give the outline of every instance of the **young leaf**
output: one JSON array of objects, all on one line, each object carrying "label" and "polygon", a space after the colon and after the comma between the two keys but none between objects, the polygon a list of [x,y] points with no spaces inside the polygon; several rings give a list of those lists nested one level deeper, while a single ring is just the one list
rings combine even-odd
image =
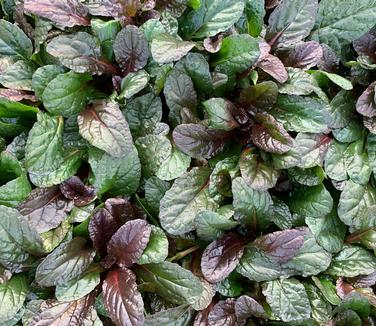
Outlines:
[{"label": "young leaf", "polygon": [[262,305],[259,303],[254,299],[253,298],[246,295],[242,295],[236,300],[235,307],[235,312],[237,320],[241,323],[242,322],[246,322],[247,319],[251,317],[266,319],[268,318],[268,316]]},{"label": "young leaf", "polygon": [[161,228],[157,227],[153,225],[150,225],[151,229],[150,239],[140,258],[138,259],[137,263],[142,265],[143,264],[158,263],[163,262],[167,258],[168,254],[168,249],[169,243],[167,237]]},{"label": "young leaf", "polygon": [[209,128],[215,129],[219,129],[227,131],[231,130],[238,127],[239,125],[233,116],[233,113],[236,109],[233,104],[229,101],[225,100],[221,98],[212,98],[204,102],[203,103],[204,107],[209,117]]},{"label": "young leaf", "polygon": [[233,234],[228,234],[213,242],[207,247],[203,253],[201,261],[201,270],[204,276],[209,282],[214,283],[221,281],[227,277],[235,268],[243,254],[245,244],[244,240]]},{"label": "young leaf", "polygon": [[114,263],[121,267],[129,267],[135,263],[141,256],[149,241],[151,232],[151,228],[146,221],[139,219],[129,221],[119,228],[111,238],[107,246],[107,250],[108,256],[105,262],[106,267],[110,266]]},{"label": "young leaf", "polygon": [[235,313],[235,299],[233,298],[228,298],[228,299],[220,301],[216,304],[213,307],[209,313],[208,318],[208,324],[211,325],[224,325],[222,326],[238,325],[237,323],[237,319]]},{"label": "young leaf", "polygon": [[267,81],[254,85],[248,87],[243,89],[240,94],[240,101],[243,106],[249,111],[255,111],[255,112],[268,110],[276,103],[278,95],[278,87],[276,83],[271,81]]},{"label": "young leaf", "polygon": [[264,21],[265,13],[266,15],[265,8],[265,1],[263,0],[258,0],[254,1],[250,0],[246,0],[245,5],[245,13],[247,18],[248,24],[248,31],[250,35],[254,37],[258,37],[261,33]]},{"label": "young leaf", "polygon": [[116,158],[123,157],[132,150],[133,146],[132,137],[127,123],[119,108],[118,104],[114,102],[105,100],[98,100],[88,107],[84,111],[79,114],[77,119],[79,127],[80,133],[90,144],[106,152],[110,155]]},{"label": "young leaf", "polygon": [[86,26],[90,25],[90,21],[88,17],[88,11],[86,7],[80,2],[76,0],[25,0],[24,5],[25,11],[52,21],[62,28],[68,27],[72,27],[76,25],[81,25]]},{"label": "young leaf", "polygon": [[65,197],[69,199],[74,200],[74,204],[79,207],[84,206],[88,204],[96,198],[94,189],[84,185],[80,179],[76,176],[74,176],[63,182],[60,186],[60,190]]},{"label": "young leaf", "polygon": [[356,110],[362,115],[368,117],[372,117],[376,116],[375,90],[376,86],[376,82],[374,82],[369,85],[359,98],[356,103]]},{"label": "young leaf", "polygon": [[299,44],[290,51],[286,59],[283,60],[284,64],[289,67],[299,68],[302,69],[307,70],[315,66],[319,63],[323,56],[323,51],[321,45],[317,42],[313,41],[310,41]]},{"label": "young leaf", "polygon": [[103,283],[103,303],[112,321],[119,325],[141,326],[144,322],[144,317],[143,312],[144,306],[142,297],[137,288],[136,277],[133,272],[128,269],[119,269],[121,268],[110,271]]},{"label": "young leaf", "polygon": [[148,74],[148,73],[143,70],[141,70],[135,73],[130,73],[122,80],[121,85],[121,93],[119,94],[119,98],[126,98],[126,99],[130,98],[145,88],[148,83],[150,78]]}]

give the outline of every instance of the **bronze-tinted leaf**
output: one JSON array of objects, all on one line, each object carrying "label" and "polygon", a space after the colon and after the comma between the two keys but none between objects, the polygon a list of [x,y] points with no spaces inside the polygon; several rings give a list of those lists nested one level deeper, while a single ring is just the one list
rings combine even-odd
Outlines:
[{"label": "bronze-tinted leaf", "polygon": [[217,325],[226,326],[238,326],[240,325],[237,320],[235,313],[235,307],[236,299],[232,298],[228,298],[230,299],[223,300],[214,305],[213,309],[210,312],[208,318],[208,326],[219,326]]},{"label": "bronze-tinted leaf", "polygon": [[146,38],[143,33],[137,27],[132,25],[128,25],[128,26],[124,28],[117,34],[113,47],[116,60],[119,64],[125,73],[133,72],[142,69],[146,65],[149,55],[148,44]]},{"label": "bronze-tinted leaf", "polygon": [[292,49],[288,56],[284,61],[284,64],[289,67],[299,68],[304,69],[308,69],[312,67],[316,66],[323,56],[323,52],[322,48],[320,44],[314,41],[308,41],[310,42],[305,42],[298,45]]},{"label": "bronze-tinted leaf", "polygon": [[93,303],[95,298],[93,294],[90,294],[78,300],[67,302],[60,302],[54,299],[47,300],[41,303],[38,310],[33,317],[31,321],[28,325],[31,326],[64,326],[62,325],[71,326],[82,326],[85,319]]},{"label": "bronze-tinted leaf", "polygon": [[0,89],[0,97],[2,97],[12,101],[16,101],[18,102],[23,100],[27,100],[33,102],[37,102],[37,100],[36,96],[26,91],[13,89]]},{"label": "bronze-tinted leaf", "polygon": [[258,112],[263,112],[273,107],[277,100],[278,94],[278,87],[276,83],[272,81],[266,81],[256,84],[258,85],[252,85],[248,87],[243,89],[240,94],[240,102],[244,108],[249,111]]},{"label": "bronze-tinted leaf", "polygon": [[108,267],[115,263],[121,267],[128,267],[134,264],[141,256],[149,241],[151,230],[151,228],[145,220],[138,219],[129,221],[119,228],[117,232],[112,237],[107,247],[108,256],[105,261],[105,265]]},{"label": "bronze-tinted leaf", "polygon": [[131,204],[127,199],[121,198],[110,198],[105,201],[105,209],[107,209],[114,218],[119,221],[124,221],[122,224],[129,220],[136,219],[139,214],[138,209]]},{"label": "bronze-tinted leaf", "polygon": [[201,263],[201,269],[204,276],[209,282],[216,283],[226,278],[235,268],[243,254],[245,242],[235,234],[231,233],[209,244],[203,253]]},{"label": "bronze-tinted leaf", "polygon": [[49,188],[37,188],[32,191],[26,200],[21,203],[18,208],[20,212],[39,233],[45,232],[55,228],[67,217],[67,215],[73,207],[73,202],[64,197],[57,185]]},{"label": "bronze-tinted leaf", "polygon": [[79,207],[86,205],[95,199],[96,195],[95,194],[95,190],[92,188],[84,185],[82,181],[76,176],[74,176],[60,184],[60,189],[64,196],[69,199],[74,200],[74,204]]},{"label": "bronze-tinted leaf", "polygon": [[253,242],[254,245],[264,251],[267,255],[271,257],[275,260],[280,263],[285,263],[292,259],[304,243],[304,231],[300,229],[288,229],[290,230],[277,231],[260,237]]},{"label": "bronze-tinted leaf", "polygon": [[280,83],[285,83],[288,79],[288,75],[286,69],[281,60],[277,57],[270,54],[264,58],[264,59],[257,63],[257,67],[258,67],[271,76],[277,81]]},{"label": "bronze-tinted leaf", "polygon": [[239,323],[243,323],[247,321],[248,318],[253,317],[265,319],[269,318],[268,317],[268,316],[262,305],[260,304],[254,299],[246,295],[242,295],[236,300],[235,307],[235,312],[237,319]]},{"label": "bronze-tinted leaf", "polygon": [[81,25],[86,26],[90,25],[90,21],[88,17],[88,9],[77,0],[24,0],[24,10],[35,15],[48,19],[55,23],[60,27],[72,27],[76,25]]},{"label": "bronze-tinted leaf", "polygon": [[143,312],[144,306],[142,298],[137,288],[136,277],[131,270],[118,268],[109,272],[103,284],[103,303],[110,317],[115,324],[119,326],[142,326],[144,321],[144,316]]},{"label": "bronze-tinted leaf", "polygon": [[376,82],[371,83],[359,98],[356,104],[356,110],[361,114],[364,116],[368,117],[372,117],[376,116],[376,104],[375,99],[376,95],[375,90],[376,86]]},{"label": "bronze-tinted leaf", "polygon": [[371,58],[375,63],[376,61],[376,27],[375,27],[371,29],[371,30],[360,37],[353,42],[354,49],[356,50],[359,55],[365,55],[371,57]]}]

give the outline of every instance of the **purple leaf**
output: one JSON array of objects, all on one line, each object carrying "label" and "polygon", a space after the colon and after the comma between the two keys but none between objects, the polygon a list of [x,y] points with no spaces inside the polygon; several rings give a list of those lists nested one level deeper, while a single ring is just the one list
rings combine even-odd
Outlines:
[{"label": "purple leaf", "polygon": [[189,155],[195,158],[211,158],[222,150],[224,146],[226,141],[231,137],[231,133],[227,132],[221,130],[209,129],[202,125],[198,124],[181,124],[174,129],[173,134],[173,138],[176,145],[180,150]]},{"label": "purple leaf", "polygon": [[317,66],[321,70],[323,70],[329,72],[336,72],[340,60],[337,56],[333,49],[331,48],[327,45],[323,43],[322,42],[321,46],[323,53],[322,59],[320,61]]},{"label": "purple leaf", "polygon": [[136,277],[133,272],[127,269],[120,269],[120,268],[109,272],[103,284],[103,303],[110,317],[115,324],[121,326],[125,325],[130,326],[134,326],[143,325],[144,321],[143,306],[144,308],[142,297],[137,288]]},{"label": "purple leaf", "polygon": [[310,68],[316,66],[323,56],[323,50],[320,44],[314,41],[310,41],[308,42],[302,43],[293,48],[286,59],[284,60],[284,64],[289,67],[300,68],[305,70]]},{"label": "purple leaf", "polygon": [[24,10],[35,15],[48,19],[55,23],[60,27],[72,27],[76,25],[81,25],[86,26],[90,25],[90,20],[88,17],[88,10],[80,1],[76,0],[24,0]]},{"label": "purple leaf", "polygon": [[144,220],[139,219],[135,220],[129,221],[119,228],[117,232],[112,237],[107,246],[108,257],[106,258],[105,263],[106,267],[110,267],[114,263],[121,267],[128,267],[134,264],[141,256],[149,241],[151,230],[151,226]]},{"label": "purple leaf", "polygon": [[29,222],[31,226],[35,228],[37,232],[41,233],[46,232],[57,227],[67,216],[67,215],[73,207],[73,202],[65,198],[57,186],[46,188],[35,188],[26,199],[20,204],[18,208],[21,214],[24,215]]},{"label": "purple leaf", "polygon": [[356,39],[353,43],[354,48],[359,55],[365,55],[371,57],[371,58],[375,63],[376,61],[376,27],[374,27],[368,32],[361,36],[360,38]]},{"label": "purple leaf", "polygon": [[376,111],[375,94],[376,82],[371,83],[368,87],[359,98],[356,104],[356,110],[361,114],[364,116],[368,117],[372,117],[376,116]]},{"label": "purple leaf", "polygon": [[239,323],[244,323],[246,322],[248,318],[253,317],[267,319],[268,317],[262,305],[260,304],[254,299],[246,295],[242,295],[236,300],[235,307],[235,312],[237,319]]},{"label": "purple leaf", "polygon": [[11,89],[0,89],[0,97],[5,98],[9,100],[18,102],[24,100],[30,101],[32,102],[36,102],[38,101],[35,95],[29,93],[29,92],[21,90]]},{"label": "purple leaf", "polygon": [[271,76],[280,83],[285,83],[288,79],[288,75],[286,70],[281,60],[273,55],[269,54],[261,61],[257,63],[257,67],[258,67]]},{"label": "purple leaf", "polygon": [[136,219],[138,215],[139,215],[137,210],[127,199],[119,198],[111,198],[106,200],[105,205],[105,209],[107,209],[114,218],[119,221],[123,221],[123,223],[122,224],[130,220]]},{"label": "purple leaf", "polygon": [[220,282],[228,276],[235,268],[243,254],[245,244],[244,241],[235,234],[230,233],[215,241],[208,245],[203,253],[201,261],[201,269],[205,279],[212,283]]},{"label": "purple leaf", "polygon": [[240,325],[237,320],[235,313],[235,305],[236,299],[232,298],[228,298],[230,299],[223,300],[214,305],[213,309],[210,312],[208,318],[208,326],[216,326],[220,325],[223,326],[236,326]]},{"label": "purple leaf", "polygon": [[292,259],[298,251],[302,246],[304,242],[304,231],[297,229],[290,229],[267,234],[260,237],[253,242],[253,245],[264,251],[267,255],[271,257],[275,260],[280,263],[285,263]]},{"label": "purple leaf", "polygon": [[63,182],[60,186],[60,189],[64,196],[69,199],[74,200],[74,204],[79,207],[81,206],[85,206],[96,198],[95,192],[93,188],[84,185],[82,181],[76,176],[74,176]]}]

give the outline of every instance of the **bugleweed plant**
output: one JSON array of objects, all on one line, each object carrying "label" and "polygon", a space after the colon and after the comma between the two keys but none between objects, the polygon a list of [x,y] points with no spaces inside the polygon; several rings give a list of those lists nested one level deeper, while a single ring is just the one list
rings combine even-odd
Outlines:
[{"label": "bugleweed plant", "polygon": [[51,326],[153,326],[225,326],[280,325],[371,326],[376,324],[376,228],[376,0],[0,0],[0,325]]}]

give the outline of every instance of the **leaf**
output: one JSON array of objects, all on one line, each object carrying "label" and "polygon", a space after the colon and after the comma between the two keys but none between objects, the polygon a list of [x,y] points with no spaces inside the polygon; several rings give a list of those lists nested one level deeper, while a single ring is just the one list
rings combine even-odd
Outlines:
[{"label": "leaf", "polygon": [[80,133],[90,144],[104,151],[115,158],[120,158],[133,149],[132,137],[127,123],[121,112],[117,103],[106,100],[96,100],[82,112],[79,114],[77,119]]},{"label": "leaf", "polygon": [[163,262],[167,258],[168,254],[168,249],[169,243],[167,238],[165,234],[162,229],[153,225],[150,225],[151,229],[150,239],[140,258],[138,259],[137,263],[143,265],[143,264],[158,263]]},{"label": "leaf", "polygon": [[356,103],[356,110],[362,115],[368,117],[372,117],[376,116],[375,92],[376,82],[370,84],[367,88],[358,99]]},{"label": "leaf", "polygon": [[209,128],[216,129],[221,129],[227,131],[237,128],[239,125],[233,117],[232,112],[235,112],[236,109],[233,104],[229,101],[225,100],[221,98],[212,98],[204,102],[203,103],[204,107],[209,117]]},{"label": "leaf", "polygon": [[79,300],[68,302],[60,302],[56,300],[52,299],[46,300],[41,303],[38,310],[33,315],[29,324],[30,326],[45,325],[55,326],[62,325],[69,323],[69,325],[76,326],[82,325],[85,318],[88,313],[89,309],[93,302],[93,295],[89,295]]},{"label": "leaf", "polygon": [[11,88],[19,90],[25,90],[32,91],[32,76],[35,70],[35,66],[31,63],[23,60],[20,60],[15,63],[7,67],[0,75],[0,82],[4,87]]},{"label": "leaf", "polygon": [[256,37],[258,37],[261,33],[264,21],[265,13],[266,15],[265,8],[265,1],[263,0],[258,0],[254,1],[250,0],[246,0],[245,5],[245,11],[248,23],[248,32],[251,36]]},{"label": "leaf", "polygon": [[111,319],[118,325],[130,325],[134,326],[139,325],[143,325],[144,319],[143,311],[144,307],[143,301],[141,295],[137,290],[136,277],[133,272],[127,269],[117,269],[109,272],[103,284],[103,299],[104,305]]},{"label": "leaf", "polygon": [[65,117],[69,117],[78,114],[87,105],[90,89],[87,85],[87,82],[91,80],[90,76],[76,73],[71,71],[67,73],[58,75],[47,84],[43,91],[42,98],[44,105],[48,111],[54,115],[62,115]]},{"label": "leaf", "polygon": [[250,187],[246,183],[242,178],[238,177],[233,180],[232,185],[232,191],[234,199],[233,205],[235,212],[235,219],[244,222],[249,225],[262,229],[266,228],[270,222],[269,213],[272,207],[272,200],[270,195],[268,192],[255,190]]},{"label": "leaf", "polygon": [[274,232],[263,236],[256,239],[253,243],[253,245],[262,250],[269,256],[275,260],[280,263],[285,263],[293,258],[302,246],[304,242],[304,238],[301,230],[295,229],[286,230]]},{"label": "leaf", "polygon": [[170,110],[169,117],[173,125],[176,125],[181,122],[181,118],[180,114],[182,109],[185,108],[192,110],[195,110],[197,103],[197,97],[192,80],[185,72],[181,72],[180,70],[175,69],[167,76],[164,88],[164,93],[166,100],[168,106]]},{"label": "leaf", "polygon": [[266,300],[270,306],[274,314],[285,322],[304,319],[308,319],[310,317],[311,309],[309,303],[308,297],[303,285],[297,280],[293,278],[288,279],[271,281],[263,284],[262,292],[266,296]]},{"label": "leaf", "polygon": [[244,240],[233,234],[228,234],[208,245],[203,253],[201,261],[201,270],[206,280],[212,283],[215,283],[223,280],[234,270],[240,259],[243,254],[244,246],[245,245]]},{"label": "leaf", "polygon": [[318,71],[314,73],[314,76],[318,76],[319,78],[323,76],[324,76],[331,81],[343,89],[348,90],[352,90],[353,88],[351,81],[350,81],[345,78],[333,73],[331,73],[324,71]]},{"label": "leaf", "polygon": [[84,185],[80,179],[76,176],[74,176],[63,182],[60,186],[60,190],[65,197],[74,201],[75,206],[79,207],[87,205],[95,199],[95,192],[93,188]]},{"label": "leaf", "polygon": [[42,99],[42,96],[45,89],[49,83],[59,75],[64,73],[65,71],[66,70],[62,67],[57,65],[47,65],[37,69],[34,73],[32,77],[32,88],[34,91],[36,96],[40,99]]},{"label": "leaf", "polygon": [[39,233],[43,233],[55,228],[65,219],[72,208],[72,202],[66,199],[60,191],[58,186],[54,186],[49,188],[35,188],[30,194],[18,207],[19,212],[23,215],[30,225]]},{"label": "leaf", "polygon": [[280,83],[285,83],[288,79],[288,74],[282,62],[278,57],[269,54],[266,56],[261,60],[257,62],[257,67],[258,67],[271,76],[277,81]]},{"label": "leaf", "polygon": [[213,241],[223,235],[224,231],[234,228],[238,223],[218,213],[210,211],[202,211],[197,214],[194,220],[195,227],[198,237],[203,240],[208,241]]},{"label": "leaf", "polygon": [[188,326],[191,321],[192,323],[192,309],[190,309],[188,305],[179,305],[181,306],[174,307],[154,313],[155,314],[146,315],[145,322],[145,326],[167,325],[170,324],[177,325]]},{"label": "leaf", "polygon": [[335,128],[341,128],[347,126],[351,121],[355,112],[355,100],[351,92],[343,90],[339,92],[335,96],[330,103],[330,114],[332,118],[331,120],[330,127]]},{"label": "leaf", "polygon": [[342,249],[337,255],[333,257],[332,263],[327,271],[328,274],[333,275],[340,275],[346,277],[354,277],[360,275],[369,275],[375,270],[376,266],[376,259],[374,255],[362,247],[345,244]]},{"label": "leaf", "polygon": [[146,221],[139,219],[129,221],[119,228],[111,238],[107,246],[107,250],[108,256],[105,261],[105,266],[108,268],[114,263],[121,267],[129,267],[139,260],[149,241],[151,232],[151,228]]},{"label": "leaf", "polygon": [[170,183],[166,182],[162,180],[157,177],[150,177],[145,183],[145,200],[147,204],[148,208],[149,211],[154,214],[159,215],[160,201],[163,197],[165,193],[170,187]]},{"label": "leaf", "polygon": [[241,322],[245,322],[248,318],[253,317],[265,319],[269,318],[268,317],[268,316],[262,305],[259,303],[254,299],[253,298],[246,295],[242,295],[236,300],[235,307],[235,313],[238,321]]},{"label": "leaf", "polygon": [[210,158],[222,151],[226,141],[230,138],[231,134],[224,131],[220,130],[209,129],[202,125],[198,124],[181,124],[174,129],[173,134],[173,139],[176,145],[182,152],[195,158]]},{"label": "leaf", "polygon": [[339,55],[342,47],[349,44],[373,27],[374,23],[376,2],[373,0],[363,0],[356,3],[350,0],[341,1],[337,0],[333,1],[329,0],[325,0],[320,2],[317,20],[312,36],[312,39],[319,41],[328,45]]},{"label": "leaf", "polygon": [[191,161],[191,157],[183,153],[177,148],[173,147],[170,155],[168,159],[163,162],[156,173],[156,174],[160,179],[168,181],[175,179],[181,176],[190,166]]},{"label": "leaf", "polygon": [[96,190],[98,196],[102,196],[103,194],[108,193],[114,196],[121,195],[129,195],[135,192],[138,188],[141,176],[141,166],[137,151],[133,145],[127,154],[120,158],[116,158],[107,154],[104,152],[93,148],[89,150],[89,157],[88,161],[93,173],[93,180],[92,184]]},{"label": "leaf", "polygon": [[323,50],[321,46],[318,42],[313,41],[310,41],[299,44],[290,51],[286,59],[283,60],[284,64],[289,67],[299,68],[306,70],[316,66],[319,63],[323,56]]},{"label": "leaf", "polygon": [[153,58],[157,63],[162,64],[180,60],[183,57],[195,46],[195,42],[182,41],[169,34],[159,34],[152,40],[151,45],[151,51]]},{"label": "leaf", "polygon": [[307,0],[302,1],[296,0],[289,1],[283,0],[271,14],[268,21],[269,23],[267,30],[266,38],[268,41],[276,37],[277,38],[274,44],[275,47],[291,47],[309,35],[315,24],[317,9],[318,11],[318,0],[311,1]]},{"label": "leaf", "polygon": [[126,98],[126,99],[130,98],[145,88],[148,83],[150,78],[148,74],[148,73],[143,70],[141,70],[135,73],[130,73],[122,80],[121,85],[121,93],[119,94],[119,98]]},{"label": "leaf", "polygon": [[195,167],[188,172],[177,178],[172,186],[165,194],[160,203],[160,212],[159,217],[161,225],[169,234],[178,235],[194,230],[194,218],[198,212],[210,209],[217,207],[213,201],[209,196],[207,186],[211,170],[205,167]]},{"label": "leaf", "polygon": [[214,306],[209,313],[208,318],[208,324],[211,325],[222,325],[224,326],[237,325],[235,311],[235,299],[231,298],[227,298],[229,299],[219,301],[218,303],[214,305]]},{"label": "leaf", "polygon": [[328,322],[331,318],[332,308],[329,302],[327,301],[326,300],[324,296],[317,287],[311,284],[305,283],[304,282],[304,286],[310,302],[310,304],[312,311],[312,316],[317,322],[321,323]]},{"label": "leaf", "polygon": [[56,36],[47,46],[47,52],[53,56],[59,59],[60,63],[78,73],[86,73],[101,74],[103,73],[114,74],[118,73],[117,68],[103,58],[101,56],[101,50],[99,40],[93,36],[85,32],[78,32],[74,34]]},{"label": "leaf", "polygon": [[209,36],[213,36],[220,32],[224,31],[231,27],[242,15],[244,8],[244,1],[228,0],[220,1],[216,0],[212,1],[208,0],[201,0],[201,5],[199,9],[189,11],[182,19],[179,25],[182,34],[184,38],[201,38]]},{"label": "leaf", "polygon": [[279,95],[277,102],[277,107],[272,111],[272,115],[279,121],[283,123],[284,127],[288,130],[299,132],[307,132],[316,133],[325,132],[327,128],[327,125],[330,120],[327,104],[322,100],[311,97],[307,97],[292,95]]},{"label": "leaf", "polygon": [[0,23],[0,55],[5,56],[13,56],[17,58],[21,58],[29,61],[33,51],[33,47],[30,39],[26,35],[18,26],[7,21],[1,18]]},{"label": "leaf", "polygon": [[259,190],[266,190],[275,186],[279,175],[279,171],[274,169],[266,164],[262,159],[261,156],[255,153],[254,149],[250,148],[252,149],[247,149],[242,152],[239,163],[242,178],[243,178],[248,185],[254,189]]},{"label": "leaf", "polygon": [[128,25],[119,32],[116,37],[114,43],[113,48],[116,60],[119,64],[123,71],[127,73],[137,71],[141,69],[146,65],[149,55],[149,53],[147,41],[144,35],[137,27],[132,25]]},{"label": "leaf", "polygon": [[267,152],[279,154],[282,154],[292,149],[295,143],[293,139],[284,128],[282,124],[277,121],[272,115],[266,114],[257,114],[255,117],[257,124],[254,125],[252,129],[252,140],[254,145]]},{"label": "leaf", "polygon": [[177,264],[165,261],[161,263],[155,264],[142,265],[136,267],[136,274],[145,282],[151,283],[156,293],[168,301],[175,304],[194,304],[200,297],[203,291],[203,287],[199,279],[188,270],[183,268]]},{"label": "leaf", "polygon": [[276,83],[271,81],[267,81],[254,85],[248,87],[243,89],[240,94],[240,101],[245,107],[248,111],[254,111],[258,112],[260,110],[264,111],[269,109],[276,103],[278,94],[278,87]]},{"label": "leaf", "polygon": [[86,248],[86,240],[77,236],[73,240],[63,243],[44,259],[42,263],[37,266],[35,279],[38,284],[43,287],[48,287],[58,285],[62,285],[78,276],[82,274],[86,268],[90,265],[95,255],[95,251],[91,248]]},{"label": "leaf", "polygon": [[242,34],[238,35],[232,35],[227,37],[223,39],[221,48],[219,52],[215,54],[214,60],[214,64],[217,70],[229,74],[233,74],[240,73],[247,69],[257,62],[255,61],[259,58],[260,52],[258,40],[246,34]]},{"label": "leaf", "polygon": [[90,21],[88,18],[88,11],[86,7],[79,2],[74,0],[51,0],[37,0],[39,1],[31,0],[25,0],[24,5],[25,11],[52,21],[62,28],[68,27],[72,27],[76,25],[81,25],[86,26],[90,25]]},{"label": "leaf", "polygon": [[25,275],[15,275],[5,282],[0,284],[0,321],[3,325],[7,321],[14,317],[19,309],[21,309],[24,303],[28,291],[28,287],[27,280]]}]

